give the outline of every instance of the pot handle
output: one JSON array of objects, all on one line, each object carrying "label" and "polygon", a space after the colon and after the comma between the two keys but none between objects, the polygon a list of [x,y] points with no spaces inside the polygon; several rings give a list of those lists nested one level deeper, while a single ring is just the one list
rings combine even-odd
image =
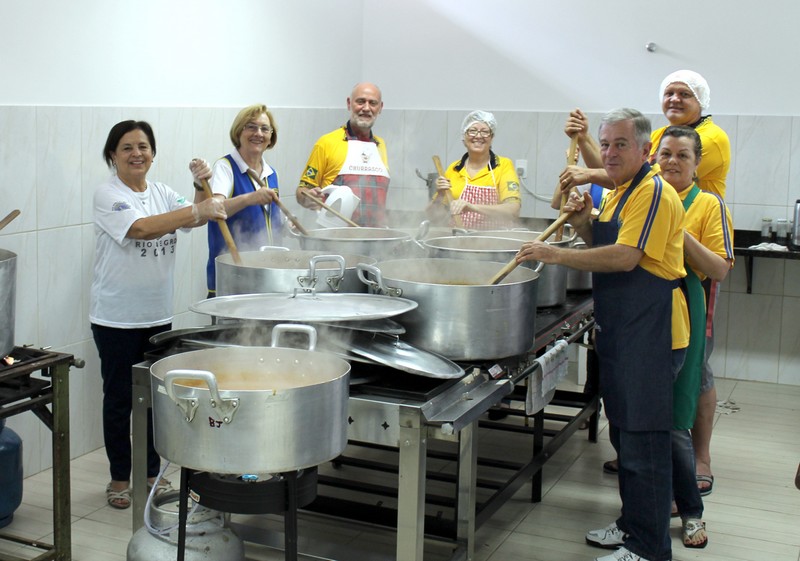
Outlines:
[{"label": "pot handle", "polygon": [[278,324],[273,327],[271,338],[271,347],[277,347],[281,336],[285,333],[299,333],[306,334],[308,338],[308,351],[314,351],[317,341],[317,331],[312,325],[286,324]]},{"label": "pot handle", "polygon": [[261,252],[278,251],[290,251],[289,248],[281,246],[272,246],[267,245],[259,247],[259,251]]},{"label": "pot handle", "polygon": [[339,288],[344,277],[346,264],[343,256],[339,255],[318,255],[311,257],[309,264],[309,275],[306,277],[301,276],[297,278],[301,286],[305,286],[306,281],[313,288],[316,284],[317,280],[316,269],[318,263],[325,262],[336,262],[339,266],[338,276],[334,274],[327,277],[326,281],[333,292],[338,292]]},{"label": "pot handle", "polygon": [[231,422],[239,404],[239,398],[224,399],[220,396],[216,378],[212,372],[203,370],[187,369],[175,369],[167,372],[164,377],[164,383],[167,395],[183,412],[186,422],[192,422],[198,405],[197,397],[184,398],[176,396],[174,388],[177,380],[197,380],[205,383],[211,395],[210,406],[218,409],[222,417],[222,421],[227,424]]},{"label": "pot handle", "polygon": [[539,261],[534,269],[533,268],[534,272],[539,273],[544,268],[545,264],[544,262]]},{"label": "pot handle", "polygon": [[[364,263],[357,264],[357,273],[360,280],[371,289],[375,293],[398,297],[402,296],[402,289],[389,287],[384,283],[380,269],[378,267]],[[370,274],[375,280],[369,279]]]},{"label": "pot handle", "polygon": [[426,237],[430,230],[430,220],[423,220],[420,224],[416,233],[413,239],[418,242]]}]

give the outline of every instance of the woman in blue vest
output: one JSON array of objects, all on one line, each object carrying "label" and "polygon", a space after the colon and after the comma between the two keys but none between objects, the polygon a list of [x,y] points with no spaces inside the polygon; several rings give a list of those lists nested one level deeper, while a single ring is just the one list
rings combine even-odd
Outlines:
[{"label": "woman in blue vest", "polygon": [[[283,225],[283,218],[275,200],[278,196],[278,181],[277,172],[269,166],[264,158],[264,152],[274,147],[277,141],[277,129],[271,113],[264,104],[256,104],[243,108],[233,121],[230,131],[230,138],[235,148],[231,153],[218,160],[214,165],[210,184],[215,198],[231,199],[225,206],[228,216],[227,224],[239,251],[255,250],[264,245],[280,245]],[[215,258],[227,249],[217,222],[208,222],[209,257],[207,267],[207,284],[210,298],[215,295]],[[268,187],[260,188],[248,174],[251,169]]]}]

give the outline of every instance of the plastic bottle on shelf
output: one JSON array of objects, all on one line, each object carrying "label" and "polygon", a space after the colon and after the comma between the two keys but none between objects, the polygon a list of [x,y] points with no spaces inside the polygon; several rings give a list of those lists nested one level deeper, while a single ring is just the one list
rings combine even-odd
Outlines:
[{"label": "plastic bottle on shelf", "polygon": [[776,221],[775,231],[776,235],[776,243],[785,245],[788,231],[788,220],[785,218],[778,218]]},{"label": "plastic bottle on shelf", "polygon": [[772,218],[762,218],[761,227],[761,235],[762,241],[771,241],[771,238],[773,229]]}]

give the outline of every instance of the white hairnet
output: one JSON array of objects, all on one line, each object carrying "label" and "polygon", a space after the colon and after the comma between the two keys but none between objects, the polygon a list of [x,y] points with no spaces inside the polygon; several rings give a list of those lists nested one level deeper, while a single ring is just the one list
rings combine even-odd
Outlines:
[{"label": "white hairnet", "polygon": [[660,89],[660,101],[663,100],[664,92],[669,85],[676,82],[684,83],[690,88],[700,105],[702,110],[707,110],[710,104],[710,88],[707,82],[699,73],[689,70],[679,70],[670,74],[662,81]]},{"label": "white hairnet", "polygon": [[486,124],[490,129],[493,136],[496,131],[497,121],[492,113],[480,110],[476,110],[469,113],[462,122],[462,133],[466,133],[467,129],[473,124],[477,122],[481,122]]}]

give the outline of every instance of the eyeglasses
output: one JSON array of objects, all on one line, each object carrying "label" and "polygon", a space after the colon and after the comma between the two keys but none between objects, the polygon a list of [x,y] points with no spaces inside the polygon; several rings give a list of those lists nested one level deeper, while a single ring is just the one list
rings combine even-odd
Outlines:
[{"label": "eyeglasses", "polygon": [[265,135],[273,133],[273,128],[265,125],[260,126],[254,123],[249,123],[244,126],[244,130],[250,133],[255,133],[259,131]]},{"label": "eyeglasses", "polygon": [[478,137],[483,138],[487,138],[493,135],[492,134],[491,130],[482,130],[471,128],[466,130],[466,135],[469,137],[474,138]]}]

